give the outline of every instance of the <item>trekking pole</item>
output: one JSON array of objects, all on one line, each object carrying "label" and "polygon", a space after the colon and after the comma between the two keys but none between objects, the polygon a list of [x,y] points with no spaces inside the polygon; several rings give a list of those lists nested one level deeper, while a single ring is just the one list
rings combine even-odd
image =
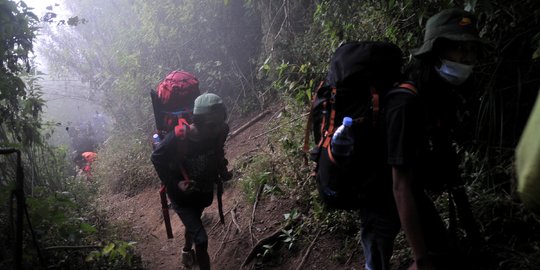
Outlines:
[{"label": "trekking pole", "polygon": [[166,190],[166,186],[162,185],[159,192],[160,194],[161,206],[162,204],[162,210],[164,221],[165,226],[168,239],[172,239],[173,237],[172,229],[170,220],[168,203],[167,201]]},{"label": "trekking pole", "polygon": [[12,218],[13,216],[13,209],[12,204],[14,197],[16,201],[16,216],[17,216],[15,224],[16,228],[15,237],[15,254],[14,258],[15,264],[14,269],[22,269],[23,238],[24,214],[26,214],[27,220],[31,233],[33,242],[38,254],[39,261],[42,267],[46,266],[42,255],[29,219],[28,211],[25,204],[24,189],[24,173],[21,160],[21,154],[20,150],[9,148],[0,148],[0,155],[8,155],[13,153],[17,154],[16,184],[16,185],[11,194],[10,217],[10,225],[13,226]]},{"label": "trekking pole", "polygon": [[152,107],[154,112],[154,116],[156,125],[156,129],[159,131],[163,130],[163,125],[160,105],[158,100],[158,96],[156,92],[152,89],[150,91],[150,95],[152,103]]},{"label": "trekking pole", "polygon": [[[16,219],[15,224],[16,228],[15,237],[15,253],[14,257],[15,265],[15,269],[22,269],[22,250],[23,242],[22,244],[23,228],[23,208],[24,204],[22,195],[24,186],[24,182],[22,181],[24,178],[22,167],[20,166],[21,160],[21,155],[20,151],[15,149],[10,148],[8,149],[0,149],[0,154],[5,155],[16,153],[17,155],[16,185],[14,190],[12,191],[11,200],[12,203],[14,197],[16,200]],[[12,205],[9,210],[12,214]],[[11,226],[13,225],[10,221]]]},{"label": "trekking pole", "polygon": [[216,184],[217,184],[217,196],[218,206],[218,210],[220,221],[223,225],[225,223],[224,219],[223,206],[222,201],[223,187],[223,183],[222,179],[219,179]]}]

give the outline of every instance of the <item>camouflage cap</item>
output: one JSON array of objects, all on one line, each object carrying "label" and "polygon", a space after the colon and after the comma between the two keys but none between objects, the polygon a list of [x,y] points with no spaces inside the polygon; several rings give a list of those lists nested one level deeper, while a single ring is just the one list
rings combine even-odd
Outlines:
[{"label": "camouflage cap", "polygon": [[429,18],[426,24],[426,32],[425,32],[423,45],[419,48],[412,51],[413,56],[418,56],[430,52],[433,48],[434,44],[440,37],[454,41],[475,41],[485,43],[479,36],[476,26],[476,20],[475,16],[468,12],[461,9],[453,8],[444,10],[436,14]]},{"label": "camouflage cap", "polygon": [[213,112],[213,108],[217,106],[223,106],[222,98],[215,94],[211,93],[205,93],[196,98],[194,102],[194,107],[193,114],[196,115],[208,114]]}]

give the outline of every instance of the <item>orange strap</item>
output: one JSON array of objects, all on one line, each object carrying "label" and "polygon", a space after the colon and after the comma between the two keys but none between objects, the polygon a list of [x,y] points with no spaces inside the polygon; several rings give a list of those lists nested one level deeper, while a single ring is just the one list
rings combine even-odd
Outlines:
[{"label": "orange strap", "polygon": [[[325,133],[324,129],[326,122],[326,117],[324,117],[323,116],[322,121],[320,128],[319,133],[321,136],[320,141],[319,139],[318,147],[321,147],[323,143],[325,137],[324,131]],[[326,111],[327,103],[326,101],[323,101],[322,107],[323,105],[323,111]]]},{"label": "orange strap", "polygon": [[330,160],[332,163],[337,165],[337,162],[333,156],[331,149],[331,147],[327,147],[328,156]]},{"label": "orange strap", "polygon": [[380,107],[380,101],[379,94],[375,88],[374,86],[370,86],[370,89],[372,97],[373,116],[372,118],[373,122],[373,125],[376,125],[378,119]]},{"label": "orange strap", "polygon": [[[373,125],[376,125],[377,123],[380,110],[380,96],[374,86],[370,86],[371,95],[372,95],[373,116]],[[415,86],[411,83],[405,82],[398,84],[396,88],[400,88],[408,90],[413,94],[417,94],[417,90]]]},{"label": "orange strap", "polygon": [[399,88],[407,89],[414,93],[415,94],[417,94],[417,90],[415,86],[413,84],[405,82],[402,83],[397,86]]},{"label": "orange strap", "polygon": [[334,132],[335,124],[335,113],[336,115],[335,106],[335,98],[337,91],[336,87],[333,87],[332,90],[330,100],[329,100],[331,108],[329,122],[329,126],[327,130],[324,135],[325,138],[323,143],[322,146],[326,148],[329,147],[332,136]]}]

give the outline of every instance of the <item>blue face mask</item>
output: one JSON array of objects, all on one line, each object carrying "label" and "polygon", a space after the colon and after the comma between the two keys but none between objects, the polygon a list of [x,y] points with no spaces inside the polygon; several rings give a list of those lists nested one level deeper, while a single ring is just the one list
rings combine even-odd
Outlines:
[{"label": "blue face mask", "polygon": [[469,77],[473,71],[473,65],[468,65],[443,59],[441,59],[441,66],[435,68],[439,75],[445,80],[449,83],[453,85],[460,85],[466,81]]}]

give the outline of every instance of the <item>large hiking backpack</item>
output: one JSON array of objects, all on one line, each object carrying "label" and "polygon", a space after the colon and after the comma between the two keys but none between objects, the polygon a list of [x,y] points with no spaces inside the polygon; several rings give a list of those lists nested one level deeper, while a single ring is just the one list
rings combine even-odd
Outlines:
[{"label": "large hiking backpack", "polygon": [[[156,90],[152,89],[150,93],[155,118],[156,128],[156,133],[153,139],[153,147],[157,147],[158,142],[162,140],[165,134],[174,130],[174,128],[178,123],[179,119],[184,119],[187,123],[192,123],[192,113],[195,99],[200,93],[198,79],[192,74],[188,72],[180,70],[176,70],[169,73],[158,85]],[[168,238],[173,238],[172,229],[170,221],[168,205],[166,193],[166,187],[163,183],[159,191],[162,207],[162,211],[167,234]],[[182,165],[180,168],[184,174],[186,179],[189,179]]]},{"label": "large hiking backpack", "polygon": [[[313,101],[306,133],[306,148],[308,144],[309,130],[313,133],[316,146],[310,151],[310,159],[316,162],[314,173],[320,197],[327,206],[339,209],[357,209],[362,203],[371,188],[381,176],[385,163],[382,131],[379,127],[382,98],[391,92],[387,90],[413,92],[414,88],[409,84],[399,84],[401,77],[402,55],[401,50],[393,44],[382,42],[365,41],[345,43],[336,50],[331,60],[326,79],[321,83],[313,96]],[[354,149],[352,155],[346,158],[337,157],[332,154],[331,147],[332,136],[346,115],[354,120],[351,129],[354,140]]]},{"label": "large hiking backpack", "polygon": [[198,79],[192,74],[188,72],[180,70],[176,70],[169,73],[158,85],[156,90],[152,89],[150,93],[155,117],[157,133],[161,136],[166,133],[171,131],[178,123],[178,119],[182,118],[191,124],[192,113],[194,101],[200,93]]}]

